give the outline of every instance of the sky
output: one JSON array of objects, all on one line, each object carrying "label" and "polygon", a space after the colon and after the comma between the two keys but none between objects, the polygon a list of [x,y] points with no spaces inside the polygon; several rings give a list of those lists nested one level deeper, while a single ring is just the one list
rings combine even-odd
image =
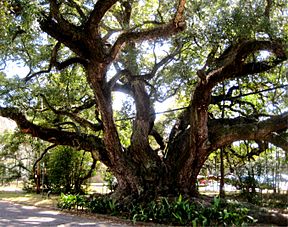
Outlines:
[{"label": "sky", "polygon": [[1,134],[6,130],[10,130],[16,128],[16,123],[13,121],[6,118],[0,116],[0,134]]}]

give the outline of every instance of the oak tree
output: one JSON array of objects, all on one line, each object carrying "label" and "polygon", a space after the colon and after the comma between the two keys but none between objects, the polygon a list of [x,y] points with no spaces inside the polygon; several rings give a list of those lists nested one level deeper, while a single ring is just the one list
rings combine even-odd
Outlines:
[{"label": "oak tree", "polygon": [[[136,1],[118,0],[5,0],[1,5],[4,16],[1,20],[1,62],[3,69],[0,76],[0,115],[15,120],[21,132],[57,145],[64,145],[91,152],[93,158],[105,164],[117,179],[118,185],[112,196],[118,199],[160,194],[197,194],[196,182],[198,173],[211,152],[241,140],[256,141],[259,146],[266,141],[287,150],[287,85],[287,6],[284,1],[259,0],[249,1],[211,1],[159,0]],[[181,113],[169,119],[173,127],[159,127],[155,121],[155,104],[171,97],[183,105]],[[29,69],[28,76],[18,73],[18,77],[10,78],[5,77],[5,67],[12,62],[26,65]],[[121,112],[113,110],[113,101],[119,92],[128,95]],[[124,121],[130,110],[136,114],[129,122],[119,121],[119,114]],[[127,128],[124,134],[123,125]]]}]

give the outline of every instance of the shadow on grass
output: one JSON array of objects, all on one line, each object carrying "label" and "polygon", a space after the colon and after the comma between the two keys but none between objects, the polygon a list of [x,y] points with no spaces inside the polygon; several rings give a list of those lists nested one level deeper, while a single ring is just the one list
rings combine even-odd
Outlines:
[{"label": "shadow on grass", "polygon": [[47,195],[35,194],[31,193],[19,192],[4,191],[0,191],[0,200],[9,201],[15,203],[23,204],[27,205],[36,206],[47,207],[56,208],[57,206],[58,196],[53,196],[55,195],[50,196],[50,198],[47,198]]}]

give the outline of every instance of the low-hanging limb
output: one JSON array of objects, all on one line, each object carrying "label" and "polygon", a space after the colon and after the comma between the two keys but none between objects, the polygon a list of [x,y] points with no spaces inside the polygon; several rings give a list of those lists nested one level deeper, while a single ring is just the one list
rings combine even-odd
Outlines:
[{"label": "low-hanging limb", "polygon": [[31,122],[27,119],[23,113],[21,113],[19,109],[11,107],[0,107],[0,116],[8,118],[15,121],[19,128],[22,133],[31,135],[33,137],[37,137],[45,141],[58,145],[65,145],[84,150],[91,152],[94,158],[101,161],[105,164],[105,163],[109,166],[110,162],[107,156],[105,147],[101,138],[95,136],[90,134],[72,132],[59,130],[52,128],[48,128],[37,125]]},{"label": "low-hanging limb", "polygon": [[235,141],[244,140],[254,140],[266,141],[277,144],[284,149],[286,149],[288,145],[284,145],[286,141],[283,136],[281,141],[280,138],[282,132],[288,129],[288,111],[278,116],[271,117],[266,120],[247,123],[245,118],[241,118],[239,124],[233,124],[232,120],[230,125],[228,121],[223,125],[221,122],[214,119],[214,123],[209,124],[209,140],[211,144],[210,149],[208,149],[212,151],[224,146],[231,144]]}]

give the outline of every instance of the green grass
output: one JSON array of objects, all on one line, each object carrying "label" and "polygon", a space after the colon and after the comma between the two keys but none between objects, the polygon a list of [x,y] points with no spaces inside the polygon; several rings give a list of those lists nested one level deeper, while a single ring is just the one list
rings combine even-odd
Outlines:
[{"label": "green grass", "polygon": [[55,195],[50,196],[50,198],[47,198],[47,195],[43,196],[41,194],[37,194],[21,192],[20,192],[0,191],[0,200],[8,201],[12,202],[17,203],[28,205],[48,207],[56,208],[57,206],[58,196],[53,196]]}]

